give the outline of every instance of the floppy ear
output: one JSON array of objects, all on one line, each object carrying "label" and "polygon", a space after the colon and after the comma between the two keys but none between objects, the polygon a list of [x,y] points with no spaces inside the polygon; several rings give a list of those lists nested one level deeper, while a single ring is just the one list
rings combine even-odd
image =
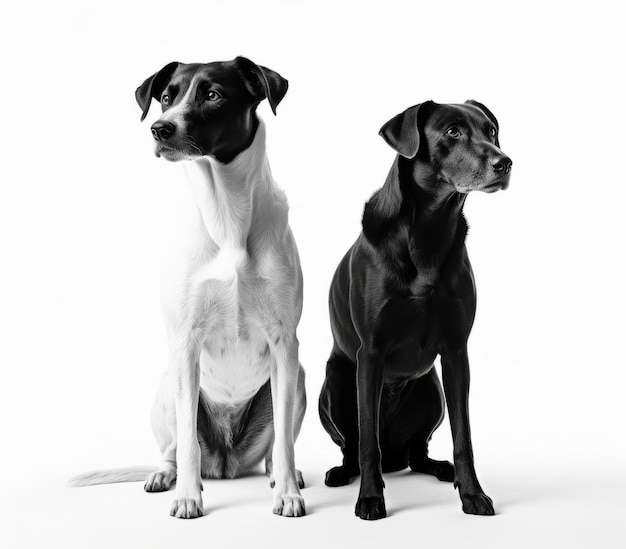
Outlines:
[{"label": "floppy ear", "polygon": [[154,98],[160,101],[160,96],[174,72],[178,66],[180,62],[172,62],[165,66],[161,70],[145,80],[137,89],[135,93],[135,97],[142,111],[141,122],[145,119],[150,107],[151,99]]},{"label": "floppy ear", "polygon": [[[497,132],[499,132],[499,126],[498,122],[496,118],[490,110],[484,105],[474,100],[467,100],[465,103],[476,107],[480,109],[491,121],[495,125]],[[498,134],[496,132],[495,142],[496,146],[500,147]]]},{"label": "floppy ear", "polygon": [[468,100],[464,103],[472,105],[482,110],[485,115],[489,118],[499,131],[499,126],[498,122],[496,118],[490,110],[484,105],[474,100]]},{"label": "floppy ear", "polygon": [[419,122],[418,118],[420,113],[424,111],[425,106],[435,104],[430,100],[423,103],[411,107],[396,116],[383,125],[379,132],[387,144],[402,156],[410,159],[415,157],[419,149],[420,141]]},{"label": "floppy ear", "polygon": [[275,71],[259,65],[244,57],[239,56],[234,60],[244,78],[246,86],[253,96],[262,99],[267,98],[273,113],[276,114],[276,108],[287,92],[288,86],[288,81]]}]

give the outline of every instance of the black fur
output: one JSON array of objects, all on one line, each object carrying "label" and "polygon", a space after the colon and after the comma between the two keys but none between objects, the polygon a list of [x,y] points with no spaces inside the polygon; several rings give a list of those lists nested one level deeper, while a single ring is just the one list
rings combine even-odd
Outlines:
[{"label": "black fur", "polygon": [[[411,108],[390,120],[380,131],[383,137],[398,153],[385,184],[364,207],[363,232],[340,263],[330,288],[330,315],[334,342],[319,402],[321,422],[343,454],[343,464],[326,472],[326,485],[342,486],[361,473],[361,486],[355,512],[362,519],[377,519],[386,516],[382,472],[409,468],[448,481],[456,481],[465,512],[486,515],[495,513],[490,499],[483,493],[474,470],[467,407],[469,380],[467,341],[474,319],[476,303],[474,280],[465,244],[467,225],[462,210],[469,190],[493,191],[508,186],[511,162],[497,146],[497,121],[485,107],[475,101],[460,105],[439,105],[430,101]],[[433,364],[437,355],[441,356],[446,398],[452,427],[455,465],[428,458],[428,443],[434,430],[441,424],[444,411],[444,395]]]}]

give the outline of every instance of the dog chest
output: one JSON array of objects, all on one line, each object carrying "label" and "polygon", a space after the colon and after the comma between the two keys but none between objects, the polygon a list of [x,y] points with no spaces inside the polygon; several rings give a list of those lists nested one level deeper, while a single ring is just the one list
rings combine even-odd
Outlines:
[{"label": "dog chest", "polygon": [[237,404],[250,399],[269,378],[272,359],[267,340],[267,336],[263,328],[266,317],[266,304],[264,282],[253,270],[248,259],[242,253],[231,253],[229,259],[236,258],[236,263],[218,257],[217,264],[210,265],[204,273],[218,274],[220,278],[210,277],[203,286],[205,291],[207,323],[200,357],[201,385],[210,400],[218,403]]},{"label": "dog chest", "polygon": [[393,299],[389,299],[381,311],[377,323],[372,327],[375,347],[385,360],[385,384],[420,377],[430,370],[436,357],[441,333],[437,317],[433,312],[433,306],[430,299],[409,299],[403,297]]},{"label": "dog chest", "polygon": [[251,399],[269,378],[272,359],[267,342],[257,334],[245,334],[236,338],[220,337],[216,334],[217,338],[209,335],[200,353],[201,387],[211,402],[236,405]]}]

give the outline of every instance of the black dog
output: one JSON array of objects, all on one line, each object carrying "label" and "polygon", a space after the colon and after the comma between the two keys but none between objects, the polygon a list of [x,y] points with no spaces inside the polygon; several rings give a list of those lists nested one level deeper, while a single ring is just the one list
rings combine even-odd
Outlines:
[{"label": "black dog", "polygon": [[[370,520],[386,517],[382,473],[407,468],[456,483],[465,513],[494,515],[493,502],[482,490],[475,473],[468,414],[469,370],[467,342],[474,318],[476,303],[474,279],[465,244],[467,225],[462,212],[467,194],[472,190],[491,192],[508,187],[512,161],[499,149],[497,120],[485,106],[472,100],[462,104],[441,105],[430,101],[411,107],[385,124],[379,133],[398,154],[384,186],[365,204],[362,233],[343,259],[334,276],[330,291],[330,315],[334,342],[319,403],[320,417],[326,430],[343,451],[343,464],[326,472],[327,486],[346,485],[354,475],[362,474],[355,515]],[[433,365],[437,353],[441,356],[443,379],[453,435],[454,465],[428,458],[428,441],[444,417],[443,392]]]}]

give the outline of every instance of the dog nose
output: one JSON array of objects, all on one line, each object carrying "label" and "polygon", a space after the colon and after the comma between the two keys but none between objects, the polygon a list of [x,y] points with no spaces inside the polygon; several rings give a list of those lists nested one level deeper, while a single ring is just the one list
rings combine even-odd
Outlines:
[{"label": "dog nose", "polygon": [[160,141],[166,140],[174,133],[175,127],[174,125],[166,121],[156,121],[151,127],[152,134],[155,140]]},{"label": "dog nose", "polygon": [[511,159],[504,155],[495,159],[491,164],[494,171],[499,174],[503,173],[507,174],[510,172],[512,165]]}]

